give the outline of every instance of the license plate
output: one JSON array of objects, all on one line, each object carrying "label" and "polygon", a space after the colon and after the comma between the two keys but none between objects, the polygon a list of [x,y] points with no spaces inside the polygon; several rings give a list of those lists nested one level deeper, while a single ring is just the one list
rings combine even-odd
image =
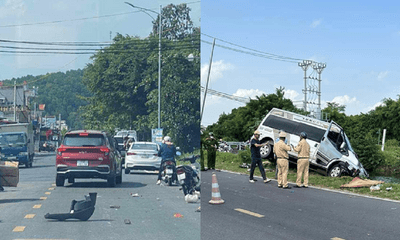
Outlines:
[{"label": "license plate", "polygon": [[17,160],[17,157],[7,157],[7,160]]},{"label": "license plate", "polygon": [[180,174],[178,176],[178,180],[181,181],[179,180],[184,180],[185,178],[185,173]]},{"label": "license plate", "polygon": [[173,170],[171,169],[166,169],[166,173],[169,174],[173,174]]},{"label": "license plate", "polygon": [[149,155],[145,154],[140,157],[142,158],[149,158]]},{"label": "license plate", "polygon": [[78,160],[77,162],[77,166],[88,166],[88,161],[86,161]]}]

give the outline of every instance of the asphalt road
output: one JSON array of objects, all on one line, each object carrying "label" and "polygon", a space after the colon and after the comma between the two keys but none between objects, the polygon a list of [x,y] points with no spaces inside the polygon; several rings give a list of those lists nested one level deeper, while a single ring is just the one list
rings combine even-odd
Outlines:
[{"label": "asphalt road", "polygon": [[221,196],[225,203],[220,205],[208,204],[211,198],[212,182],[212,171],[202,172],[202,199],[201,230],[202,240],[221,239],[272,239],[276,240],[283,239],[336,239],[356,240],[375,239],[387,240],[400,238],[400,207],[399,203],[327,191],[314,188],[288,189],[277,188],[277,182],[273,180],[265,185],[259,177],[257,183],[249,183],[249,176],[217,171],[216,175]]},{"label": "asphalt road", "polygon": [[[107,181],[100,179],[79,179],[73,184],[66,183],[64,187],[55,187],[55,153],[50,154],[42,154],[35,157],[33,168],[20,167],[20,181],[17,188],[5,187],[5,192],[0,192],[0,239],[71,239],[78,240],[83,239],[87,240],[94,239],[189,239],[200,239],[200,213],[196,211],[201,202],[189,204],[184,201],[184,196],[178,186],[155,185],[157,176],[154,172],[146,173],[123,174],[123,183],[114,188],[107,187]],[[97,192],[97,199],[94,213],[88,221],[71,220],[63,221],[46,220],[43,216],[47,213],[68,213],[72,199],[81,200],[90,192]],[[132,197],[135,193],[139,197]],[[130,225],[126,223],[129,219]]]}]

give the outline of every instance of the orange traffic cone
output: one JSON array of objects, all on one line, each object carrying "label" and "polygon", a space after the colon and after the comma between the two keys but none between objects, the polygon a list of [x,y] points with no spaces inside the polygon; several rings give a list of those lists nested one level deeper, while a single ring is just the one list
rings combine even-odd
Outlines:
[{"label": "orange traffic cone", "polygon": [[212,175],[212,199],[208,202],[211,204],[223,204],[224,202],[225,201],[221,199],[220,191],[219,190],[219,186],[217,180],[216,175],[214,172]]}]

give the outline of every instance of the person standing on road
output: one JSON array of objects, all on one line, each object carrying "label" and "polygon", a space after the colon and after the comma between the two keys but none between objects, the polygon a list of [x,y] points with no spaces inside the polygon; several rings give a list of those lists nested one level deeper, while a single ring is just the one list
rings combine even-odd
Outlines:
[{"label": "person standing on road", "polygon": [[[169,136],[165,136],[159,152],[158,155],[162,158],[158,175],[158,179],[156,183],[157,185],[161,184],[161,173],[163,169],[163,165],[165,161],[170,160],[174,161],[175,163],[176,148],[172,142],[171,143],[171,139]],[[176,176],[176,169],[174,165],[173,169],[174,173],[173,172],[173,176]],[[173,181],[177,179],[172,179]]]},{"label": "person standing on road", "polygon": [[[296,147],[291,146],[294,150],[294,151],[298,152],[297,171],[296,187],[298,188],[303,187],[307,188],[308,187],[309,167],[310,147],[310,145],[306,142],[307,136],[306,132],[301,132],[300,137],[300,141]],[[304,185],[301,184],[302,176],[304,172]]]},{"label": "person standing on road", "polygon": [[208,169],[213,169],[215,170],[216,155],[216,151],[218,147],[218,142],[214,137],[212,132],[209,133],[209,138],[206,139],[207,158],[207,163]]},{"label": "person standing on road", "polygon": [[290,145],[285,144],[286,133],[282,130],[279,135],[280,140],[275,145],[273,149],[274,153],[275,153],[277,158],[278,174],[278,188],[290,189],[291,187],[288,186],[287,178],[288,170],[288,165],[289,167],[288,161],[289,157],[288,153],[291,149]]},{"label": "person standing on road", "polygon": [[253,174],[257,164],[258,166],[264,181],[264,183],[267,183],[272,180],[266,178],[266,176],[264,168],[262,164],[260,150],[261,147],[266,145],[268,143],[261,144],[260,139],[259,141],[260,133],[257,129],[254,133],[254,138],[252,138],[250,143],[251,147],[251,159],[252,159],[250,171],[250,178],[249,182],[253,184],[256,180],[253,179]]}]

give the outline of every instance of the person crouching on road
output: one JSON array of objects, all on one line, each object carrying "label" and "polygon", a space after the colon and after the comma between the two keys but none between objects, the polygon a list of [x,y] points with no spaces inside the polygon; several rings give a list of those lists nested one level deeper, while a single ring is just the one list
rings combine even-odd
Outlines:
[{"label": "person crouching on road", "polygon": [[283,130],[279,135],[280,140],[276,143],[273,149],[274,152],[277,158],[278,172],[278,188],[290,189],[291,187],[288,186],[287,178],[288,172],[288,165],[289,167],[288,160],[289,156],[287,152],[291,150],[291,147],[289,145],[285,144],[286,133]]},{"label": "person crouching on road", "polygon": [[[296,187],[298,188],[303,187],[307,188],[308,187],[309,167],[310,147],[310,145],[306,142],[307,136],[306,132],[301,132],[300,137],[300,141],[297,146],[293,148],[295,150],[294,151],[298,152],[297,171]],[[302,176],[304,172],[304,185],[301,184]]]},{"label": "person crouching on road", "polygon": [[[158,175],[157,185],[161,184],[161,173],[163,169],[164,162],[168,160],[173,160],[171,161],[175,162],[176,148],[171,141],[171,139],[169,136],[165,136],[159,152],[158,155],[162,158]],[[174,165],[173,170],[173,176],[176,176],[176,168]],[[174,181],[177,179],[171,179]]]},{"label": "person crouching on road", "polygon": [[259,141],[260,133],[257,129],[254,133],[254,139],[253,137],[250,143],[251,145],[251,160],[252,158],[250,173],[250,178],[249,182],[254,183],[256,180],[253,179],[253,176],[256,165],[258,165],[259,169],[264,180],[264,184],[270,181],[270,179],[266,178],[265,170],[264,170],[261,159],[260,150],[261,147],[266,145],[268,143],[261,144],[260,139]]}]

